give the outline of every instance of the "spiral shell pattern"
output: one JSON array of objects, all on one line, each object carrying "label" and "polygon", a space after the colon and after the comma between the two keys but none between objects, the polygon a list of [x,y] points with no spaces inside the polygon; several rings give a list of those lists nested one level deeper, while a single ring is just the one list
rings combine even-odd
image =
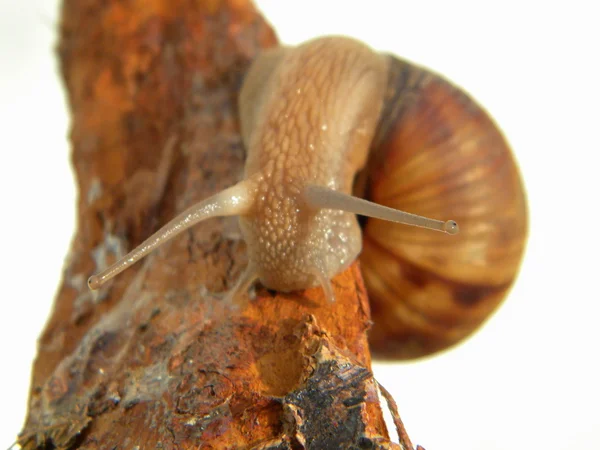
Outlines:
[{"label": "spiral shell pattern", "polygon": [[485,111],[463,92],[439,76],[391,56],[386,103],[374,143],[366,175],[368,179],[365,197],[374,202],[420,215],[443,220],[450,218],[459,222],[460,233],[456,236],[370,219],[365,224],[361,265],[371,301],[374,324],[370,337],[373,348],[380,356],[404,359],[423,356],[451,346],[475,331],[497,307],[513,283],[519,268],[527,237],[527,206],[520,174],[510,149],[502,135]]}]

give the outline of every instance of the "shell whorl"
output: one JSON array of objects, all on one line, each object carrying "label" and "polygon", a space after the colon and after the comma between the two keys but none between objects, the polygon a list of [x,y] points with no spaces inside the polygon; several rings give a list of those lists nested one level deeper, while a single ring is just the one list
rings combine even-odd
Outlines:
[{"label": "shell whorl", "polygon": [[496,309],[515,279],[523,253],[527,232],[527,209],[521,178],[511,152],[503,136],[484,110],[459,89],[435,74],[391,56],[385,105],[367,169],[368,187],[364,197],[379,204],[434,218],[454,217],[461,226],[461,232],[450,240],[445,235],[369,219],[365,224],[361,264],[372,306],[374,325],[370,338],[375,351],[384,357],[409,358],[424,356],[452,345],[473,332]]}]

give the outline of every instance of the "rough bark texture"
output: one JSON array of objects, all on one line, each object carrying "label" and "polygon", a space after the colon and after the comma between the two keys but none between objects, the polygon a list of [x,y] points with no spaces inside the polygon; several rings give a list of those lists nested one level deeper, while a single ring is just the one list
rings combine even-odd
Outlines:
[{"label": "rough bark texture", "polygon": [[19,442],[26,448],[143,449],[250,448],[275,449],[296,448],[401,448],[389,441],[372,375],[366,333],[370,325],[369,307],[361,277],[356,264],[333,280],[337,301],[328,305],[320,288],[283,296],[257,286],[255,298],[243,306],[223,304],[221,294],[231,287],[246,263],[245,249],[234,218],[209,221],[178,238],[121,275],[96,294],[87,290],[86,278],[120,256],[185,207],[237,182],[242,172],[244,151],[238,131],[236,100],[242,75],[258,49],[276,44],[274,33],[246,0],[211,1],[173,0],[65,0],[62,13],[60,59],[72,115],[73,162],[79,186],[78,227],[54,309],[39,343],[39,353],[34,367],[28,418]]}]

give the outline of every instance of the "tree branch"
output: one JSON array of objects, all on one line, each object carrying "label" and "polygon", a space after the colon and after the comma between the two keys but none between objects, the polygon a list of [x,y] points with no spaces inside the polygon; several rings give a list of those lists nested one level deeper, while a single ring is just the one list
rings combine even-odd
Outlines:
[{"label": "tree branch", "polygon": [[119,276],[96,294],[87,290],[86,278],[125,253],[180,210],[237,182],[242,172],[244,151],[238,131],[237,96],[243,73],[258,50],[276,44],[274,33],[246,0],[156,0],[136,3],[113,0],[65,0],[62,13],[60,59],[72,115],[73,160],[79,187],[78,227],[54,309],[39,343],[39,352],[34,367],[28,417],[19,443],[26,448],[162,448],[166,449],[219,448],[289,449],[302,448],[402,448],[389,441],[372,373],[366,333],[371,324],[368,302],[357,263],[333,280],[337,302],[329,305],[320,288],[284,295],[257,287],[255,298],[243,306],[223,304],[222,294],[232,286],[246,264],[245,247],[233,219],[210,220],[178,238]]}]

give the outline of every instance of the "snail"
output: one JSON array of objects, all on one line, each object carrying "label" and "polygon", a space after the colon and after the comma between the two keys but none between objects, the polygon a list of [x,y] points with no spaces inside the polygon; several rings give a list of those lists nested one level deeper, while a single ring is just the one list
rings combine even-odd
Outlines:
[{"label": "snail", "polygon": [[[245,291],[257,279],[268,289],[287,292],[321,285],[329,301],[335,301],[330,280],[359,257],[376,322],[370,338],[380,354],[402,358],[423,356],[454,344],[475,330],[496,307],[516,276],[526,238],[526,204],[518,170],[505,140],[485,112],[466,95],[440,77],[393,56],[375,52],[365,44],[346,37],[320,37],[294,48],[280,47],[262,52],[253,63],[244,79],[239,98],[240,126],[247,153],[243,181],[183,211],[130,253],[87,281],[94,290],[165,242],[199,222],[214,217],[237,215],[248,253],[249,264],[227,296]],[[459,235],[457,221],[438,219],[455,213],[462,229]],[[368,218],[361,228],[356,215]]]}]

